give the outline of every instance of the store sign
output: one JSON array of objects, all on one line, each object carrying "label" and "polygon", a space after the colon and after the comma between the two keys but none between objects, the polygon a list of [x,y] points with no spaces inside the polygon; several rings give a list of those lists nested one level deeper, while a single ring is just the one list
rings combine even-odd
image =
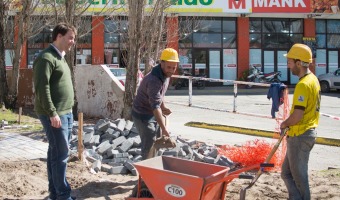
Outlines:
[{"label": "store sign", "polygon": [[[304,0],[166,0],[170,2],[171,6],[165,10],[169,13],[236,13],[247,14],[250,13],[311,13],[315,12],[320,13],[335,13],[339,12],[338,1],[340,0],[322,0],[318,1]],[[127,3],[127,0],[78,0],[78,4],[88,5],[88,12],[103,12],[113,10],[116,12],[126,12],[125,7]],[[42,4],[53,4],[54,2],[58,4],[64,4],[66,0],[40,0]],[[156,2],[156,0],[145,0],[148,8],[152,7]]]},{"label": "store sign", "polygon": [[253,0],[252,11],[254,13],[309,13],[310,11],[310,0]]},{"label": "store sign", "polygon": [[168,10],[167,8],[167,12],[200,12],[229,13],[251,13],[251,1],[247,0],[172,0],[172,5]]}]

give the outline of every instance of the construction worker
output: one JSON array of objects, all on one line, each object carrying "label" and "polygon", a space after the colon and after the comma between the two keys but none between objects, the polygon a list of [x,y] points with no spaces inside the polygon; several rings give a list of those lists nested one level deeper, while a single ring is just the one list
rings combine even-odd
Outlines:
[{"label": "construction worker", "polygon": [[307,45],[301,44],[294,44],[291,48],[288,53],[284,55],[287,59],[287,64],[293,75],[299,76],[299,81],[295,87],[292,106],[289,117],[281,124],[280,128],[283,129],[289,127],[287,138],[287,152],[282,167],[281,176],[287,188],[289,196],[289,199],[299,199],[307,200],[311,199],[308,178],[308,164],[310,152],[315,144],[315,140],[317,135],[316,128],[319,122],[320,101],[321,101],[319,81],[315,75],[309,70],[309,66],[312,61],[312,54],[311,50]]},{"label": "construction worker", "polygon": [[156,138],[160,136],[160,130],[162,135],[169,136],[169,132],[165,124],[165,120],[163,115],[168,116],[172,111],[166,107],[164,101],[164,97],[169,84],[170,78],[175,72],[179,62],[178,54],[177,51],[171,48],[167,48],[162,51],[160,59],[162,62],[151,69],[153,70],[144,77],[137,91],[137,94],[134,100],[132,110],[132,118],[141,138],[141,151],[143,160],[147,159],[151,147]]}]

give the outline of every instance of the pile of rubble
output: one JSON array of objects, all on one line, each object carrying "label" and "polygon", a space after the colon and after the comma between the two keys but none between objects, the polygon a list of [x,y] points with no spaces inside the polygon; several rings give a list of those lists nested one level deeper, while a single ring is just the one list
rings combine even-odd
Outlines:
[{"label": "pile of rubble", "polygon": [[[83,143],[85,148],[84,153],[86,159],[92,162],[92,169],[97,172],[101,170],[110,174],[124,174],[131,173],[136,176],[137,172],[132,163],[140,161],[142,160],[140,144],[141,146],[141,140],[137,130],[132,121],[127,121],[124,119],[111,120],[107,119],[101,119],[93,126],[83,126]],[[233,168],[235,164],[225,156],[219,155],[216,146],[207,144],[193,140],[184,139],[178,136],[172,134],[172,138],[176,143],[176,147],[169,149],[161,149],[157,151],[157,156],[165,155],[178,157],[186,159],[220,165]],[[76,153],[78,148],[78,126],[74,126],[71,142],[71,152]]]}]

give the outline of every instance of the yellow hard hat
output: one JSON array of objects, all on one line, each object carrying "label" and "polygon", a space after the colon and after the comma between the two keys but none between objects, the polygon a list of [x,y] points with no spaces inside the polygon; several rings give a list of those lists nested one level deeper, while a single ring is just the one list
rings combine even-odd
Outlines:
[{"label": "yellow hard hat", "polygon": [[161,55],[160,60],[162,60],[170,62],[179,62],[178,54],[176,50],[172,48],[167,48],[163,50]]},{"label": "yellow hard hat", "polygon": [[304,62],[308,63],[312,63],[312,54],[311,50],[307,45],[303,44],[300,44],[298,43],[293,45],[287,54],[284,54],[285,57],[293,59],[298,59]]}]

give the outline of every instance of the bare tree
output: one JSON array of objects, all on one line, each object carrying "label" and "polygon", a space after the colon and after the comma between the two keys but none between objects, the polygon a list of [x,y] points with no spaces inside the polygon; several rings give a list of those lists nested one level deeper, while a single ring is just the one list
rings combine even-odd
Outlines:
[{"label": "bare tree", "polygon": [[138,78],[138,72],[141,61],[144,60],[145,65],[145,69],[148,73],[153,66],[149,66],[149,59],[157,60],[158,58],[159,49],[163,48],[163,43],[161,43],[163,35],[166,31],[164,24],[164,10],[170,6],[170,1],[157,0],[155,1],[133,0],[128,0],[128,21],[129,29],[128,27],[127,50],[128,54],[125,61],[127,68],[127,76],[125,86],[124,101],[123,118],[127,119],[131,119],[131,112],[133,100],[136,94],[136,89]]},{"label": "bare tree", "polygon": [[8,18],[5,16],[5,12],[8,11],[8,1],[1,1],[0,4],[0,34],[2,37],[0,37],[0,107],[2,107],[2,109],[5,105],[5,98],[7,95],[8,91],[7,78],[6,72],[5,53],[5,39],[3,36],[5,35],[6,19]]}]

